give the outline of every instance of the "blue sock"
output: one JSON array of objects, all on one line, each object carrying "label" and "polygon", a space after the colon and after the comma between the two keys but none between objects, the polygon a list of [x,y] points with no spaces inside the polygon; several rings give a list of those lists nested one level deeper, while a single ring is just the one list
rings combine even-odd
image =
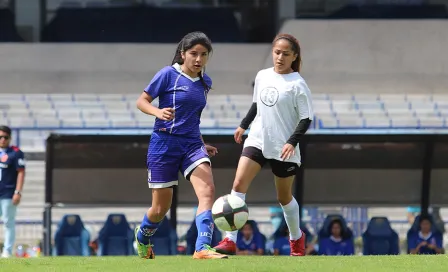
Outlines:
[{"label": "blue sock", "polygon": [[149,239],[156,231],[160,223],[161,222],[154,223],[149,220],[146,213],[145,214],[143,220],[140,226],[140,228],[137,234],[137,239],[140,243],[145,245],[149,244]]},{"label": "blue sock", "polygon": [[210,246],[211,244],[214,227],[211,210],[207,210],[196,216],[196,220],[195,220],[198,232],[198,235],[195,247],[195,250],[198,251],[204,250],[206,245]]}]

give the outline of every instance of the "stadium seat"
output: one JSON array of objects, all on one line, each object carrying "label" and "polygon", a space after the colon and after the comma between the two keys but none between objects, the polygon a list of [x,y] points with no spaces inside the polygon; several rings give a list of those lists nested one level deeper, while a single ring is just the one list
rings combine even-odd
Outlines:
[{"label": "stadium seat", "polygon": [[[186,250],[186,254],[191,255],[194,253],[195,249],[195,245],[198,234],[197,228],[195,220],[194,219],[188,230],[186,236],[186,241],[187,245]],[[222,239],[222,234],[216,227],[213,233],[211,245],[213,247],[217,245]]]},{"label": "stadium seat", "polygon": [[154,246],[154,253],[157,255],[177,255],[177,237],[176,230],[173,230],[169,220],[165,217],[162,221],[158,229],[155,234],[151,238],[151,242]]},{"label": "stadium seat", "polygon": [[392,228],[389,221],[386,217],[373,217],[370,221],[366,230],[362,235],[363,241],[363,255],[399,255],[399,239],[398,235]]},{"label": "stadium seat", "polygon": [[56,231],[54,241],[55,241],[54,254],[56,256],[89,256],[90,254],[89,246],[90,236],[89,232],[85,229],[84,225],[79,215],[73,214],[68,215],[64,215],[59,224]]},{"label": "stadium seat", "polygon": [[98,256],[107,256],[130,255],[134,255],[135,253],[133,247],[134,233],[130,227],[126,218],[124,214],[109,214],[105,223],[102,229],[100,230],[98,240],[98,250],[97,252]]}]

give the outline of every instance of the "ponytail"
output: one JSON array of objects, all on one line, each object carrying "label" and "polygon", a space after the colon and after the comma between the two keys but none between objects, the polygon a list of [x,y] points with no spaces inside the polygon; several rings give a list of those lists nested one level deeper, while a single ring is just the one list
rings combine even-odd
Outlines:
[{"label": "ponytail", "polygon": [[172,65],[176,64],[174,63],[183,64],[182,54],[183,48],[183,41],[184,40],[180,41],[178,45],[171,65]]},{"label": "ponytail", "polygon": [[198,74],[201,82],[204,87],[207,93],[208,92],[209,92],[211,88],[209,87],[211,86],[208,86],[203,77],[202,72],[198,72],[200,73]]}]

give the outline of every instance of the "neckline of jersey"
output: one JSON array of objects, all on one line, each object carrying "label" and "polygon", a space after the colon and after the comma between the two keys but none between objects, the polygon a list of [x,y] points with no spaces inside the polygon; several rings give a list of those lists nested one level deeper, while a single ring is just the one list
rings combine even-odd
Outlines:
[{"label": "neckline of jersey", "polygon": [[[173,68],[182,75],[193,82],[195,82],[199,80],[201,79],[198,77],[193,78],[182,71],[181,66],[180,64],[176,63],[172,65]],[[202,76],[204,72],[202,69]]]}]

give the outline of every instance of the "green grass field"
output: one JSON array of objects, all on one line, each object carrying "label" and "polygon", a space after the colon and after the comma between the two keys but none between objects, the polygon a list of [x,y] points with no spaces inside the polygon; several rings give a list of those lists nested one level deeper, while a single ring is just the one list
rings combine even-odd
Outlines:
[{"label": "green grass field", "polygon": [[448,271],[448,255],[416,256],[403,255],[401,256],[381,256],[319,257],[313,256],[296,258],[267,256],[259,257],[235,257],[225,260],[193,260],[190,256],[168,257],[158,257],[154,260],[143,260],[136,257],[86,257],[66,257],[22,259],[0,259],[0,270],[7,272],[31,271],[35,272],[42,271],[78,271],[133,272],[137,271],[178,272],[190,271],[194,272],[211,271],[274,272],[278,271],[329,272],[335,271],[348,272],[376,271],[411,272],[429,272]]}]

